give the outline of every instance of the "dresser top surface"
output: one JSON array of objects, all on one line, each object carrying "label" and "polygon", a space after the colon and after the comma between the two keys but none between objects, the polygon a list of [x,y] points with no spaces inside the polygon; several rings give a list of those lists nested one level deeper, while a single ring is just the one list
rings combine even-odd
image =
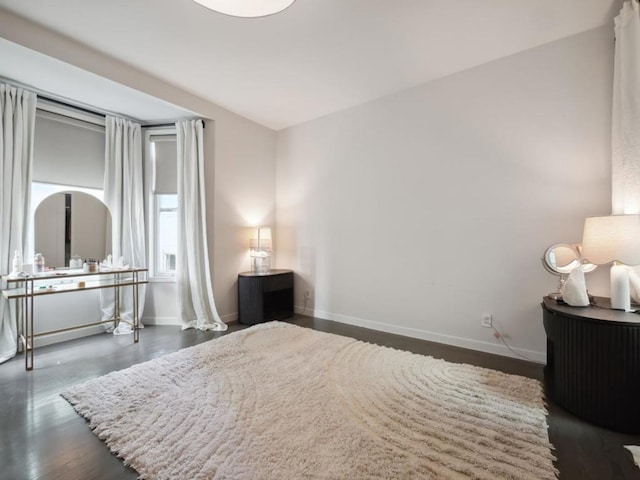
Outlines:
[{"label": "dresser top surface", "polygon": [[619,310],[614,310],[610,308],[610,299],[605,297],[595,297],[591,305],[584,307],[576,307],[568,305],[564,303],[559,303],[547,296],[543,297],[543,308],[550,312],[581,319],[597,321],[628,323],[636,323],[640,324],[640,314],[631,312],[626,312]]},{"label": "dresser top surface", "polygon": [[242,272],[238,274],[239,276],[250,277],[266,277],[276,275],[280,275],[289,273],[293,273],[293,271],[288,269],[272,269],[268,272],[264,273],[251,272],[253,271]]}]

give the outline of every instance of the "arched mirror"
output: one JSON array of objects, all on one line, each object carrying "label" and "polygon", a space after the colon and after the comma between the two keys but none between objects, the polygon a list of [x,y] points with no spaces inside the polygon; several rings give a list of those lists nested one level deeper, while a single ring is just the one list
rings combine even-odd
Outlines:
[{"label": "arched mirror", "polygon": [[548,272],[559,277],[558,291],[548,295],[555,299],[561,298],[562,289],[568,276],[574,268],[580,267],[586,273],[590,272],[596,269],[596,265],[585,262],[581,256],[581,244],[554,244],[546,249],[543,255],[542,260],[543,265]]},{"label": "arched mirror", "polygon": [[40,203],[35,211],[34,222],[34,245],[35,251],[41,253],[45,258],[46,266],[55,268],[68,267],[72,256],[77,255],[84,259],[91,258],[101,260],[111,253],[111,216],[106,206],[98,199],[91,195],[76,191],[66,191],[53,194],[47,197]]}]

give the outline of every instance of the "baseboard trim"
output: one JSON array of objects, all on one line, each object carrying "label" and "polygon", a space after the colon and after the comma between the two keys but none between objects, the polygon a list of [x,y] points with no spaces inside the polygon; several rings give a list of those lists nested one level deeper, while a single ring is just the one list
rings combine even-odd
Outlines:
[{"label": "baseboard trim", "polygon": [[86,327],[71,331],[48,334],[35,338],[34,342],[36,349],[45,346],[67,341],[93,335],[101,333],[106,333],[105,326],[101,325],[96,325],[94,326]]},{"label": "baseboard trim", "polygon": [[[141,320],[144,325],[162,325],[181,326],[182,324],[180,320],[176,317],[143,317]],[[235,324],[238,320],[238,316],[237,312],[232,313],[221,316],[222,321],[227,324]]]},{"label": "baseboard trim", "polygon": [[[35,348],[41,347],[97,334],[106,333],[104,325],[96,325],[94,326],[80,328],[72,331],[48,334],[35,338]],[[144,317],[141,319],[142,325],[175,326],[182,326],[177,317]],[[238,315],[236,311],[235,313],[220,316],[224,323],[231,325],[238,323]]]},{"label": "baseboard trim", "polygon": [[222,321],[227,324],[234,324],[238,323],[238,312],[234,312],[229,314],[223,315],[221,317]]},{"label": "baseboard trim", "polygon": [[[370,329],[434,342],[514,358],[523,359],[512,352],[505,346],[501,344],[495,344],[462,337],[447,335],[429,331],[395,325],[317,310],[305,309],[301,306],[295,306],[294,310],[297,313],[346,324]],[[546,353],[537,351],[512,347],[514,351],[536,363],[546,364]]]},{"label": "baseboard trim", "polygon": [[177,317],[143,317],[141,320],[143,325],[161,325],[180,326],[181,324]]}]

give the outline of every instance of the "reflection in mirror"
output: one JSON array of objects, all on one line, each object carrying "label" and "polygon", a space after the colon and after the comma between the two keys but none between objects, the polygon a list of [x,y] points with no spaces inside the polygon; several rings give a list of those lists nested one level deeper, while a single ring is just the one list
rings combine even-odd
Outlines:
[{"label": "reflection in mirror", "polygon": [[546,250],[543,259],[545,265],[550,273],[558,275],[568,274],[579,265],[579,256],[578,251],[568,244],[558,244],[550,247]]},{"label": "reflection in mirror", "polygon": [[34,225],[35,251],[43,254],[48,267],[62,267],[69,266],[69,262],[72,256],[77,255],[84,259],[94,258],[101,261],[111,252],[111,216],[106,206],[98,199],[85,193],[74,191],[67,191],[54,194],[47,197],[39,204],[35,212]]}]

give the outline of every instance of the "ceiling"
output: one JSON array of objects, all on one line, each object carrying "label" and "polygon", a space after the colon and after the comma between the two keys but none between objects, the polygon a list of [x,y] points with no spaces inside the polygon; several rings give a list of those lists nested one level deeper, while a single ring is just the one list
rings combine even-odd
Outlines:
[{"label": "ceiling", "polygon": [[[120,60],[178,87],[273,129],[277,130],[356,105],[537,46],[604,25],[614,26],[612,22],[623,0],[299,0],[281,14],[256,19],[236,18],[215,13],[190,0],[0,0],[0,7]],[[11,67],[3,58],[0,75],[12,78]],[[46,78],[40,76],[38,88],[48,90]]]}]

